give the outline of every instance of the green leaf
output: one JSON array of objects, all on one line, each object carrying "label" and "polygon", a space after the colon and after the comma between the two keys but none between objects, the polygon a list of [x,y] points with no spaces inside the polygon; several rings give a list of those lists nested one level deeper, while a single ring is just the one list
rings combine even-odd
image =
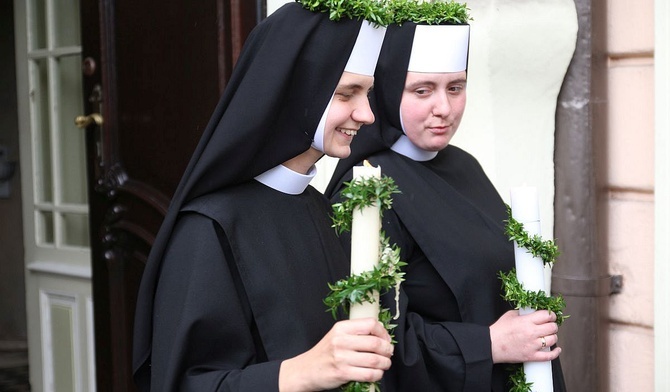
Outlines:
[{"label": "green leaf", "polygon": [[532,382],[526,382],[526,379],[524,369],[522,365],[518,365],[516,372],[510,375],[509,382],[511,386],[509,392],[532,392]]}]

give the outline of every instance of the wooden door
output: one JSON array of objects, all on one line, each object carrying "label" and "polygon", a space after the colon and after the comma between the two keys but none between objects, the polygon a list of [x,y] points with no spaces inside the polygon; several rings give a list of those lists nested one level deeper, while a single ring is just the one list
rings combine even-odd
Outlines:
[{"label": "wooden door", "polygon": [[[101,0],[81,2],[81,12],[85,111],[92,123],[87,126],[87,157],[89,192],[97,387],[98,391],[134,391],[131,368],[132,330],[137,290],[147,257],[172,195],[229,76],[235,60],[248,33],[257,22],[257,2],[246,0],[170,1]],[[98,112],[101,117],[89,116]]]}]

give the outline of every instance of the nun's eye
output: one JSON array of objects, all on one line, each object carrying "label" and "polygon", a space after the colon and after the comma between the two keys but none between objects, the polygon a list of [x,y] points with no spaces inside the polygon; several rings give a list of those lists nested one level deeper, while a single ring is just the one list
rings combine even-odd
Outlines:
[{"label": "nun's eye", "polygon": [[462,85],[453,85],[455,86],[450,86],[448,89],[448,91],[452,93],[456,93],[456,94],[461,92],[466,88]]}]

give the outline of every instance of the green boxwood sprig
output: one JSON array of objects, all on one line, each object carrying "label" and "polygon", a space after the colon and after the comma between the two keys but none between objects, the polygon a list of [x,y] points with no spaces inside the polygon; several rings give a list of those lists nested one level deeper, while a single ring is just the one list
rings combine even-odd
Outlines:
[{"label": "green boxwood sprig", "polygon": [[518,281],[515,268],[506,273],[499,271],[499,277],[503,283],[503,298],[513,304],[516,309],[527,308],[531,308],[537,310],[549,310],[555,313],[557,317],[556,323],[560,326],[568,316],[562,314],[565,307],[565,302],[561,295],[553,296],[547,296],[543,290],[535,291],[525,290],[522,284]]},{"label": "green boxwood sprig", "polygon": [[507,206],[508,220],[506,221],[505,232],[510,241],[516,242],[519,247],[527,249],[534,257],[540,257],[545,265],[554,263],[560,253],[557,246],[553,240],[545,240],[543,241],[541,236],[537,235],[530,236],[524,228],[523,224],[514,219],[512,215],[510,206]]},{"label": "green boxwood sprig", "polygon": [[333,214],[331,218],[335,229],[338,235],[351,230],[352,214],[355,208],[361,209],[373,205],[373,203],[380,203],[380,216],[383,216],[383,211],[390,209],[392,204],[392,194],[396,193],[400,193],[393,179],[387,176],[383,176],[380,178],[368,177],[343,183],[345,187],[340,194],[342,202],[333,204]]},{"label": "green boxwood sprig", "polygon": [[527,382],[526,380],[524,368],[522,365],[517,366],[515,371],[511,374],[509,379],[509,383],[511,387],[509,392],[530,392],[532,389],[532,382]]},{"label": "green boxwood sprig", "polygon": [[351,304],[360,304],[366,302],[372,303],[375,299],[371,296],[375,291],[381,294],[388,292],[391,288],[396,288],[403,279],[404,275],[400,268],[407,264],[400,260],[400,250],[396,245],[390,246],[388,243],[389,239],[381,232],[380,241],[380,261],[372,270],[349,276],[334,283],[329,283],[330,293],[323,301],[335,319],[336,318],[338,309],[343,309],[348,315]]},{"label": "green boxwood sprig", "polygon": [[[380,231],[379,239],[380,253],[380,260],[372,271],[367,271],[347,277],[329,285],[330,292],[324,300],[327,309],[336,319],[339,308],[348,314],[352,304],[360,304],[364,302],[374,303],[373,293],[377,292],[382,295],[395,287],[396,293],[396,311],[394,316],[388,308],[381,308],[377,317],[393,338],[392,332],[395,327],[393,320],[399,317],[399,308],[398,301],[399,287],[404,278],[402,267],[407,264],[400,260],[400,250],[395,244],[391,246],[384,232]],[[393,180],[385,175],[380,178],[370,178],[358,179],[345,183],[345,187],[340,194],[344,201],[333,205],[333,226],[338,234],[351,230],[353,210],[377,204],[380,206],[380,217],[383,216],[383,211],[391,208],[392,202],[392,194],[399,192]],[[365,383],[352,381],[343,385],[340,389],[345,392],[359,392],[380,391],[379,383]]]}]

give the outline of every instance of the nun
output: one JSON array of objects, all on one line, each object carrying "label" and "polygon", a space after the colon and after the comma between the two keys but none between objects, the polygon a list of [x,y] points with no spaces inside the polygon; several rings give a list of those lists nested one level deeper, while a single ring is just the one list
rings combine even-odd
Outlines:
[{"label": "nun", "polygon": [[[470,36],[467,9],[463,4],[435,2],[425,6],[424,11],[431,7],[436,9],[424,15],[449,16],[443,19],[427,18],[388,26],[375,75],[374,105],[378,121],[364,128],[352,144],[352,154],[339,162],[325,194],[338,202],[343,183],[352,179],[352,167],[365,159],[395,181],[401,193],[393,195],[393,208],[384,214],[383,228],[390,240],[401,248],[401,259],[408,263],[400,294],[401,310],[394,334],[397,341],[391,369],[384,376],[385,391],[509,391],[510,365],[528,361],[554,361],[554,391],[565,390],[558,359],[556,314],[544,311],[521,317],[504,299],[498,272],[511,270],[514,266],[513,246],[504,233],[507,207],[473,155],[449,143],[458,128],[466,106],[467,70]],[[393,301],[393,294],[382,301]],[[546,352],[545,346],[555,346]]]},{"label": "nun", "polygon": [[335,321],[322,303],[329,290],[328,283],[344,278],[349,272],[349,261],[331,226],[329,200],[308,184],[315,174],[315,163],[325,154],[342,158],[350,155],[349,145],[361,127],[374,121],[368,98],[385,28],[365,19],[379,20],[384,9],[374,0],[362,11],[345,1],[346,17],[331,21],[329,9],[309,10],[299,2],[286,4],[258,25],[249,36],[229,82],[181,180],[153,247],[141,281],[135,321],[133,362],[135,382],[142,391],[309,391],[334,389],[349,381],[378,381],[390,366],[393,349],[390,336],[379,321],[372,319]]}]

